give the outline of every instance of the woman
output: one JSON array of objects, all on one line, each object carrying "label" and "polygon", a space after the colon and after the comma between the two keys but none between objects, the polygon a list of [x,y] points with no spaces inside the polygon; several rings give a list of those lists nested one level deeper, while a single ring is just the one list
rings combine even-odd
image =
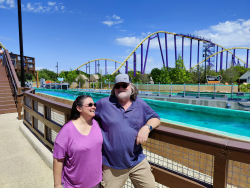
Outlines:
[{"label": "woman", "polygon": [[91,97],[87,95],[82,95],[77,97],[73,104],[71,112],[70,119],[63,127],[58,134],[55,141],[54,146],[53,156],[54,158],[53,163],[54,185],[55,188],[99,188],[102,177],[102,155],[101,151],[102,147],[103,139],[101,130],[97,122],[93,119],[92,119],[95,115],[96,105]]}]

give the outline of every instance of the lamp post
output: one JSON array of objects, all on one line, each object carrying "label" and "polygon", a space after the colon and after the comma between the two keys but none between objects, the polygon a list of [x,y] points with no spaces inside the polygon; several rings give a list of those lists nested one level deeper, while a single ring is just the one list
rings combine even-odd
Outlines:
[{"label": "lamp post", "polygon": [[22,26],[22,20],[21,5],[21,0],[18,0],[18,16],[19,32],[19,40],[20,50],[21,70],[21,87],[25,87],[24,76],[24,68],[23,53],[23,41]]},{"label": "lamp post", "polygon": [[57,67],[57,76],[59,76],[58,73],[58,61],[57,64],[55,67]]}]

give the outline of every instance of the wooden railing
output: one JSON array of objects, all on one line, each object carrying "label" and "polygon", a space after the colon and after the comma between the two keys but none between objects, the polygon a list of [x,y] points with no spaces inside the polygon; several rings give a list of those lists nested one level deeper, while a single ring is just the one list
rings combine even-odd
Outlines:
[{"label": "wooden railing", "polygon": [[[28,73],[33,73],[35,70],[35,58],[26,56],[23,56],[24,60],[24,71]],[[11,61],[14,66],[14,68],[15,68],[17,72],[21,72],[21,62],[20,58],[21,59],[20,55],[16,54],[10,53]]]},{"label": "wooden railing", "polygon": [[[143,145],[144,150],[151,165],[156,181],[160,184],[173,188],[200,188],[211,187],[215,188],[238,187],[250,187],[250,182],[247,180],[250,179],[250,144],[248,143],[229,140],[175,129],[161,126],[158,126],[150,135],[148,142]],[[34,94],[34,89],[30,89],[23,92],[24,100],[24,122],[43,143],[53,150],[53,141],[63,125],[68,121],[69,115],[71,110],[71,106],[50,100]],[[165,164],[166,160],[171,160],[171,165],[177,165],[177,168],[182,168],[182,170],[172,168]],[[198,178],[193,174],[195,173],[206,178]],[[129,187],[126,183],[125,187]],[[210,180],[205,180],[207,177]]]}]

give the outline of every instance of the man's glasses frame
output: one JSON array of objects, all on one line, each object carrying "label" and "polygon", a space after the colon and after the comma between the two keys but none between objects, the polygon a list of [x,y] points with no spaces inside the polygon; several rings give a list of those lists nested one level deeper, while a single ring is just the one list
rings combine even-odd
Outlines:
[{"label": "man's glasses frame", "polygon": [[120,89],[120,87],[124,88],[125,90],[127,88],[129,84],[125,83],[121,84],[115,84],[114,88],[115,86],[115,89]]}]

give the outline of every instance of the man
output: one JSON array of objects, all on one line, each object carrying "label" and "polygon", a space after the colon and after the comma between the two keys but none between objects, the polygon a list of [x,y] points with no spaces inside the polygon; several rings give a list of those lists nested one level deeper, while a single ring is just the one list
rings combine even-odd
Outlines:
[{"label": "man", "polygon": [[0,66],[2,66],[3,53],[2,46],[0,46]]},{"label": "man", "polygon": [[126,74],[120,74],[115,77],[115,84],[111,92],[111,96],[109,97],[103,98],[97,101],[97,108],[95,112],[96,118],[100,123],[102,127],[104,141],[102,153],[103,157],[103,180],[102,185],[106,188],[122,188],[129,176],[135,188],[151,188],[155,187],[155,180],[148,162],[143,152],[141,145],[142,143],[146,142],[150,131],[160,125],[160,118],[158,114],[156,114],[148,104],[138,97],[138,91],[134,84],[131,83],[130,77]]}]

